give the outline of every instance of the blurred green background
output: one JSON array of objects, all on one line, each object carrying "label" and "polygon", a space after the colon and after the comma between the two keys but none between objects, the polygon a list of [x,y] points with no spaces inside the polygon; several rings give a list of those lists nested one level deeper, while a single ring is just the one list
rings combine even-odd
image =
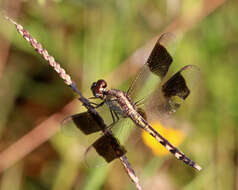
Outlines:
[{"label": "blurred green background", "polygon": [[[237,85],[238,77],[238,21],[238,1],[204,0],[131,1],[121,0],[68,0],[8,1],[0,0],[0,9],[11,16],[34,36],[66,70],[71,76],[86,97],[91,96],[89,89],[91,83],[98,79],[107,77],[119,70],[123,63],[130,80],[139,66],[128,61],[128,69],[124,61],[136,51],[143,52],[137,58],[138,63],[143,64],[150,50],[140,48],[151,42],[152,38],[167,30],[175,33],[178,37],[178,41],[173,65],[171,69],[175,71],[187,64],[194,64],[199,66],[201,70],[201,78],[193,93],[174,116],[175,120],[190,124],[184,142],[180,145],[180,149],[203,167],[202,172],[197,172],[178,161],[171,155],[158,157],[153,155],[151,151],[142,145],[128,157],[139,178],[143,189],[189,190],[202,189],[238,189],[238,138],[237,134],[238,112],[238,89]],[[61,111],[67,103],[71,102],[76,97],[57,75],[21,36],[16,31],[10,23],[0,18],[0,137],[0,149],[3,151],[53,114]],[[58,133],[8,169],[2,172],[0,177],[0,189],[5,190],[17,189],[32,190],[61,189],[100,190],[124,190],[135,189],[120,163],[116,161],[108,166],[93,168],[87,168],[82,163],[82,153],[85,147],[79,146],[81,139],[73,138],[68,138]],[[127,89],[129,83],[128,78],[124,79],[121,74],[115,74],[113,80],[107,82],[111,87]],[[82,111],[79,101],[73,108],[78,111]],[[114,86],[118,80],[122,82],[118,86]]]}]

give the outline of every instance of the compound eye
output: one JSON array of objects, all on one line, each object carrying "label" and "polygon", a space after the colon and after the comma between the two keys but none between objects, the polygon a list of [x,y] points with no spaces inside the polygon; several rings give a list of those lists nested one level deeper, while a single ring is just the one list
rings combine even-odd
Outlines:
[{"label": "compound eye", "polygon": [[107,87],[107,84],[104,80],[102,83],[102,87],[105,88]]},{"label": "compound eye", "polygon": [[91,89],[94,89],[97,85],[97,83],[95,81],[93,84],[92,82]]},{"label": "compound eye", "polygon": [[101,79],[102,80],[98,80],[97,83],[98,83],[100,87],[105,88],[107,87],[107,84],[105,80]]}]

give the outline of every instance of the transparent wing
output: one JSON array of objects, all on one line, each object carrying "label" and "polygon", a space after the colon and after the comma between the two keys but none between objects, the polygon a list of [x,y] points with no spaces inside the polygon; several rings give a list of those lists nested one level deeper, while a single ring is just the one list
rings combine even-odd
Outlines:
[{"label": "transparent wing", "polygon": [[[170,33],[163,33],[157,41],[147,61],[143,67],[141,69],[132,83],[130,87],[127,92],[130,97],[135,100],[136,97],[138,100],[153,92],[154,88],[158,82],[162,80],[166,75],[173,60],[171,54],[174,54],[176,45],[176,39],[174,34]],[[155,75],[150,75],[153,73]]]},{"label": "transparent wing", "polygon": [[[198,67],[194,65],[187,65],[181,69],[166,81],[162,83],[162,84],[152,95],[148,100],[145,106],[146,108],[147,115],[149,115],[152,117],[156,116],[157,117],[161,117],[172,114],[173,113],[177,111],[177,110],[188,96],[190,95],[190,93],[195,85],[198,81],[200,76],[200,71]],[[152,118],[148,119],[152,121]]]},{"label": "transparent wing", "polygon": [[116,125],[112,127],[112,131],[114,135],[120,142],[123,146],[125,146],[128,151],[131,151],[127,148],[129,147],[128,143],[128,139],[129,139],[131,134],[136,128],[134,124],[131,120],[130,118],[122,118],[115,124]]}]

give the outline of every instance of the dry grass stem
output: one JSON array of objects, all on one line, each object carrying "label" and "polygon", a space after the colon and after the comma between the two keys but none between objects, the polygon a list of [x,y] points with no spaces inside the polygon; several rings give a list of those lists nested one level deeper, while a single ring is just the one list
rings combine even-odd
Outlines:
[{"label": "dry grass stem", "polygon": [[17,30],[23,37],[26,41],[28,41],[37,52],[38,53],[44,58],[55,71],[59,74],[60,78],[61,78],[64,80],[65,84],[70,85],[72,84],[72,82],[71,78],[60,65],[58,62],[56,62],[53,56],[49,55],[48,51],[42,47],[42,46],[37,40],[33,38],[27,30],[26,30],[20,25],[14,21],[10,18],[6,16],[5,18],[11,22],[15,25]]}]

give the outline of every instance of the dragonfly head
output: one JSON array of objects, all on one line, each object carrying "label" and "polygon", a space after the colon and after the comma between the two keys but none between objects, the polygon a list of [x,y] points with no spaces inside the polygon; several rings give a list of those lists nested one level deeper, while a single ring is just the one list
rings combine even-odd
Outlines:
[{"label": "dragonfly head", "polygon": [[93,94],[96,98],[99,98],[104,99],[105,95],[105,93],[107,85],[106,81],[102,79],[98,80],[98,81],[93,83],[91,86],[91,90]]}]

